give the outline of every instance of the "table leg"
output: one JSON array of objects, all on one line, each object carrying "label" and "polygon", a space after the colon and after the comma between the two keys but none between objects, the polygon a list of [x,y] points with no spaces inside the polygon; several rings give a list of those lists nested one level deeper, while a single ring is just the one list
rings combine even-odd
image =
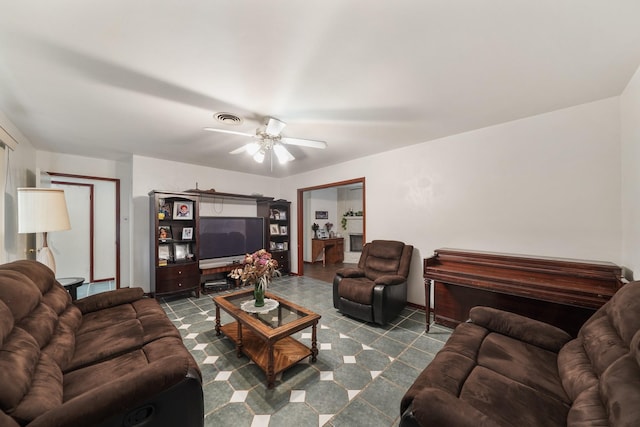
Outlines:
[{"label": "table leg", "polygon": [[273,343],[268,343],[268,356],[267,373],[266,371],[267,379],[267,388],[272,389],[275,384],[274,361]]},{"label": "table leg", "polygon": [[429,332],[430,326],[430,316],[431,308],[430,310],[431,290],[431,280],[429,279],[424,279],[425,293],[425,300],[426,322],[426,332]]},{"label": "table leg", "polygon": [[312,328],[312,333],[311,354],[311,362],[316,362],[317,358],[318,351],[317,344],[317,325],[317,321],[313,323]]},{"label": "table leg", "polygon": [[242,344],[243,346],[242,339],[242,325],[238,320],[237,325],[237,344],[236,346],[237,356],[239,359],[242,355]]},{"label": "table leg", "polygon": [[216,317],[215,324],[216,336],[220,336],[221,335],[221,331],[220,329],[221,325],[220,318],[220,309],[218,305],[216,303]]}]

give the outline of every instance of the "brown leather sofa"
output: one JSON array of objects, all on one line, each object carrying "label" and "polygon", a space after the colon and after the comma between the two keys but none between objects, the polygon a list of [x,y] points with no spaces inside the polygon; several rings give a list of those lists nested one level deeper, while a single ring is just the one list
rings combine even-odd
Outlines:
[{"label": "brown leather sofa", "polygon": [[581,327],[576,338],[557,328],[526,317],[487,307],[474,307],[470,313],[470,321],[459,325],[443,348],[413,383],[401,401],[401,426],[528,426],[640,426],[640,292],[640,281],[625,285]]},{"label": "brown leather sofa", "polygon": [[337,270],[333,283],[333,306],[342,313],[367,322],[372,322],[383,325],[394,319],[406,305],[407,299],[407,282],[413,250],[413,246],[398,241],[382,240],[375,240],[364,245],[362,253],[356,268],[345,268]]},{"label": "brown leather sofa", "polygon": [[180,334],[155,299],[144,298],[141,288],[125,288],[88,297],[72,302],[68,293],[57,281],[49,268],[35,261],[22,260],[0,266],[0,427],[30,426],[203,426],[203,398],[200,372],[195,361],[183,344]]}]

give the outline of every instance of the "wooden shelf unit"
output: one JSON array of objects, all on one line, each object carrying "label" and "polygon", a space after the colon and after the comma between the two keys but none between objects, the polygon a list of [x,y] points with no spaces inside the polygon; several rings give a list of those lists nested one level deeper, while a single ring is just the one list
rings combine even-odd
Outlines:
[{"label": "wooden shelf unit", "polygon": [[290,235],[291,231],[290,224],[290,201],[282,200],[257,200],[257,212],[259,216],[264,218],[265,226],[265,249],[271,253],[273,258],[278,262],[279,269],[283,274],[290,273],[290,258],[291,244]]},{"label": "wooden shelf unit", "polygon": [[[155,296],[194,291],[199,298],[200,291],[200,274],[198,264],[198,197],[187,193],[155,191],[149,192],[150,230],[150,293]],[[188,215],[182,217],[179,212],[182,205],[187,207]],[[169,234],[165,239],[161,234],[162,230],[166,230]],[[189,237],[182,232],[186,229],[190,229]]]}]

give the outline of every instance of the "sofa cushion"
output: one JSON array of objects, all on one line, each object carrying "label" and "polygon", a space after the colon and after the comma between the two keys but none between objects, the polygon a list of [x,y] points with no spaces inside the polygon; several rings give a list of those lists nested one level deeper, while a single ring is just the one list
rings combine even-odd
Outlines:
[{"label": "sofa cushion", "polygon": [[519,425],[526,426],[538,426],[542,427],[564,425],[569,409],[569,405],[535,386],[525,384],[482,366],[476,366],[467,378],[459,398],[503,425],[512,425],[516,419]]},{"label": "sofa cushion", "polygon": [[535,389],[537,393],[543,394],[568,405],[570,401],[562,386],[558,372],[557,361],[557,353],[496,333],[489,333],[481,345],[477,361],[478,365],[497,373],[524,386]]},{"label": "sofa cushion", "polygon": [[[76,335],[76,351],[71,362],[66,367],[65,372],[71,371],[118,356],[130,351],[136,350],[153,341],[166,337],[180,338],[180,334],[157,302],[153,299],[143,298],[129,303],[119,305],[84,314],[81,325]],[[105,295],[107,299],[112,299],[109,295]]]}]

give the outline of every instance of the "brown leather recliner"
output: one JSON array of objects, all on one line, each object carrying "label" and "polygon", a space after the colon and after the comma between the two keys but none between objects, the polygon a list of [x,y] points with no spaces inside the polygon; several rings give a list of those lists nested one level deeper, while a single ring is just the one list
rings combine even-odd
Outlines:
[{"label": "brown leather recliner", "polygon": [[345,268],[337,270],[333,283],[333,306],[342,313],[364,321],[384,325],[397,316],[406,305],[407,297],[407,282],[413,250],[413,245],[406,245],[402,242],[386,240],[375,240],[364,245],[357,268]]}]

